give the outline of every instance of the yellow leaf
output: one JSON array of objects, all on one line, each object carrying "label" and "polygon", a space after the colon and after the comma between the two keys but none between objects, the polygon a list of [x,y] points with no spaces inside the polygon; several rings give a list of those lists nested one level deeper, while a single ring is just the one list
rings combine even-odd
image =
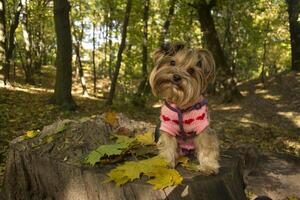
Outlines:
[{"label": "yellow leaf", "polygon": [[177,162],[180,163],[181,163],[185,165],[188,163],[189,159],[189,158],[185,156],[182,156],[178,158]]},{"label": "yellow leaf", "polygon": [[39,132],[37,131],[36,131],[30,130],[32,131],[27,131],[25,134],[25,136],[29,138],[33,138],[37,136]]},{"label": "yellow leaf", "polygon": [[153,133],[149,131],[150,132],[144,133],[146,134],[141,134],[136,136],[137,141],[143,144],[147,145],[154,144],[154,140]]},{"label": "yellow leaf", "polygon": [[194,171],[198,171],[198,169],[197,164],[190,162],[189,163],[189,158],[185,156],[180,156],[182,157],[179,157],[177,161],[178,161],[178,163],[182,165],[182,166],[188,170]]},{"label": "yellow leaf", "polygon": [[52,134],[50,137],[49,135],[46,139],[46,142],[49,143],[53,142],[54,140],[54,138]]},{"label": "yellow leaf", "polygon": [[112,134],[113,137],[111,138],[116,138],[116,143],[131,143],[135,141],[136,140],[135,138],[131,138],[127,136],[115,134]]},{"label": "yellow leaf", "polygon": [[174,185],[180,184],[183,179],[177,171],[173,169],[169,169],[167,163],[163,158],[157,156],[152,158],[144,160],[138,161],[132,161],[126,162],[122,165],[120,165],[113,169],[108,173],[109,181],[115,181],[118,186],[122,185],[129,181],[132,181],[139,178],[143,174],[151,178],[153,178],[147,182],[153,185],[155,189],[161,189],[169,186]]},{"label": "yellow leaf", "polygon": [[153,185],[155,189],[162,189],[169,186],[176,185],[180,184],[181,183],[183,179],[181,175],[179,174],[177,170],[173,169],[158,167],[150,174],[145,174],[148,175],[155,177],[147,182]]},{"label": "yellow leaf", "polygon": [[188,163],[185,165],[182,166],[185,167],[187,170],[196,171],[196,172],[200,170],[198,170],[198,165],[194,163]]},{"label": "yellow leaf", "polygon": [[189,158],[185,156],[181,156],[183,157],[179,157],[177,161],[179,161],[177,162],[183,166],[181,167],[183,167],[188,170],[194,171],[198,171],[198,169],[197,164],[190,162],[189,163]]},{"label": "yellow leaf", "polygon": [[105,115],[105,122],[109,123],[113,128],[114,126],[114,128],[118,126],[118,121],[116,113],[112,112],[107,112]]}]

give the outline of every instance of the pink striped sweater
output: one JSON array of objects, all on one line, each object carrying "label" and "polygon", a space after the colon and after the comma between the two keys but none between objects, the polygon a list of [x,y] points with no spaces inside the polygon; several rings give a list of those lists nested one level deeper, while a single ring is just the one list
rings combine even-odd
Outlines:
[{"label": "pink striped sweater", "polygon": [[[200,109],[194,109],[190,111],[184,112],[182,114],[182,122],[184,131],[187,136],[190,136],[191,134],[195,134],[197,135],[201,133],[209,124],[208,115],[207,117],[208,112],[208,108],[207,105],[203,105]],[[167,105],[163,105],[161,109],[161,113],[160,117],[161,123],[160,130],[165,132],[173,136],[179,136],[180,134],[180,128],[179,124],[178,113],[170,109]],[[193,141],[193,137],[189,137],[185,140],[181,139],[183,138],[178,137],[178,144],[181,150],[183,149],[187,150],[191,150],[195,148]],[[175,104],[168,104],[172,107],[178,110]]]}]

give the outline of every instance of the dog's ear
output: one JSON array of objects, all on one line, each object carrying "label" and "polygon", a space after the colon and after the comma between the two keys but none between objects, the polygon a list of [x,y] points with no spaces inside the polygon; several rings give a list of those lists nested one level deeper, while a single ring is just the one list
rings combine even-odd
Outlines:
[{"label": "dog's ear", "polygon": [[196,49],[196,53],[197,53],[199,59],[197,63],[197,65],[203,72],[208,82],[213,81],[214,81],[215,77],[215,62],[213,56],[211,52],[205,49]]},{"label": "dog's ear", "polygon": [[156,49],[153,53],[153,61],[155,65],[156,65],[156,64],[159,60],[170,52],[172,47],[170,43],[166,43],[161,45],[160,44],[159,48]]},{"label": "dog's ear", "polygon": [[172,43],[174,44],[169,43],[165,43],[163,44],[157,49],[153,52],[153,59],[155,65],[162,57],[166,56],[172,56],[176,54],[179,51],[185,48],[185,45],[183,43],[179,43],[179,42],[177,43]]}]

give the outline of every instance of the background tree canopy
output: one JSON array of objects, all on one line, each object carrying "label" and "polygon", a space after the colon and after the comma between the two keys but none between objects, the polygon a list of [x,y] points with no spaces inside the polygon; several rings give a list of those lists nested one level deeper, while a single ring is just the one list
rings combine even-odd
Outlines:
[{"label": "background tree canopy", "polygon": [[[84,96],[90,94],[101,96],[107,96],[110,84],[103,87],[97,84],[97,79],[106,80],[112,83],[112,90],[108,100],[111,104],[116,92],[118,98],[136,102],[144,101],[150,90],[146,78],[152,67],[151,52],[161,44],[167,42],[182,41],[192,46],[211,49],[220,68],[219,74],[225,74],[225,79],[218,79],[210,91],[232,90],[238,82],[260,77],[263,82],[266,77],[291,69],[291,52],[288,10],[287,3],[292,1],[268,1],[262,0],[240,1],[230,1],[202,0],[194,1],[180,0],[160,1],[156,0],[130,1],[89,1],[73,0],[65,3],[70,4],[69,22],[70,20],[72,38],[73,72],[81,84]],[[2,0],[1,22],[2,36],[1,51],[4,80],[14,80],[19,78],[18,72],[23,74],[20,78],[25,79],[26,83],[33,84],[39,83],[42,67],[56,66],[56,49],[60,41],[54,37],[54,12],[59,12],[53,1],[45,0],[41,1],[27,0]],[[233,100],[235,94],[231,92],[226,97],[225,101]],[[94,78],[86,80],[90,75]],[[63,26],[58,29],[68,29]],[[130,9],[126,9],[129,3]],[[128,19],[125,25],[126,15]],[[93,89],[89,90],[91,84]],[[226,85],[226,81],[231,83]]]}]

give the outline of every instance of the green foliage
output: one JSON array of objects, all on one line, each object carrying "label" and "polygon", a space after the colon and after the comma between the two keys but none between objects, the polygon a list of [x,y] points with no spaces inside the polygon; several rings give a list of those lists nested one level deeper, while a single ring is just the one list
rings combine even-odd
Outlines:
[{"label": "green foliage", "polygon": [[[256,78],[261,74],[262,66],[266,67],[266,75],[271,76],[289,68],[290,54],[290,47],[287,8],[284,1],[251,0],[247,1],[240,0],[234,1],[226,0],[222,1],[217,0],[212,12],[219,38],[229,64],[232,68],[238,81]],[[97,77],[106,81],[110,81],[110,77],[113,72],[120,41],[120,37],[126,1],[108,0],[103,1],[93,0],[88,2],[80,0],[72,0],[70,20],[72,21],[72,36],[82,35],[82,59],[86,76],[90,76],[92,71],[92,27],[95,26],[96,32],[96,55]],[[118,81],[117,96],[120,100],[130,101],[137,90],[140,81],[144,78],[142,72],[143,15],[144,1],[133,1],[132,10],[128,28],[127,46],[124,52],[122,64]],[[26,24],[32,46],[29,52],[33,60],[32,68],[36,69],[40,62],[54,65],[55,49],[55,42],[52,5],[51,1],[43,0],[39,1],[26,1]],[[203,33],[199,24],[196,9],[189,5],[198,1],[178,0],[175,6],[175,13],[171,20],[167,41],[183,41],[196,47],[203,47],[202,37]],[[150,5],[148,27],[148,41],[147,45],[148,53],[148,73],[152,68],[151,52],[157,47],[162,28],[168,14],[169,1],[150,0]],[[26,55],[23,31],[23,27],[19,26],[16,37],[17,44],[14,56],[14,62],[19,69],[24,69]],[[18,2],[11,0],[7,0],[7,26],[12,19]],[[104,97],[108,87],[102,86],[100,91]],[[211,0],[203,0],[202,1],[210,4]],[[72,39],[75,43],[76,36]]]},{"label": "green foliage", "polygon": [[[133,146],[136,144],[143,145],[152,145],[154,144],[154,140],[152,132],[148,132],[144,134],[140,134],[135,137],[132,138],[124,135],[120,135],[116,134],[112,135],[112,139],[116,139],[116,143],[111,144],[101,145],[95,150],[89,153],[89,155],[85,158],[84,162],[91,165],[95,165],[98,161],[99,163],[103,157],[118,156],[124,153],[129,150],[132,150],[137,154],[141,154],[145,155],[152,150],[141,152],[139,149],[139,147],[134,150],[133,150]],[[111,116],[111,113],[107,113],[110,114]]]},{"label": "green foliage", "polygon": [[91,165],[95,165],[98,162],[105,156],[110,156],[119,155],[126,151],[135,140],[130,138],[125,139],[124,137],[123,140],[121,142],[114,144],[100,145],[97,149],[93,151],[86,157],[84,162]]},{"label": "green foliage", "polygon": [[290,52],[288,21],[285,2],[283,1],[269,1],[261,0],[241,1],[243,0],[233,1],[227,0],[219,3],[215,10],[215,14],[214,15],[219,35],[228,60],[228,63],[235,68],[236,78],[239,80],[251,79],[256,78],[261,74],[262,66],[264,63],[266,67],[266,75],[269,76],[276,74],[289,68]]}]

